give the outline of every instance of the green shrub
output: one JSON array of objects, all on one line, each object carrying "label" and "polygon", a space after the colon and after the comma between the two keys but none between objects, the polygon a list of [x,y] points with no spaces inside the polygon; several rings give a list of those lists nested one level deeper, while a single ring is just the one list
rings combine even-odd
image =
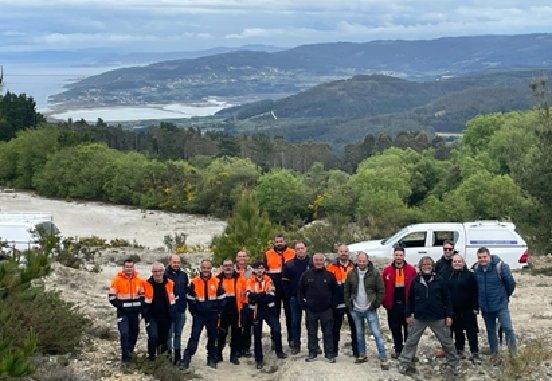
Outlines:
[{"label": "green shrub", "polygon": [[499,379],[506,381],[533,380],[532,376],[535,370],[541,368],[545,362],[548,362],[552,360],[552,349],[549,342],[547,342],[542,338],[529,340],[518,352],[518,355],[514,357],[509,357],[505,359]]}]

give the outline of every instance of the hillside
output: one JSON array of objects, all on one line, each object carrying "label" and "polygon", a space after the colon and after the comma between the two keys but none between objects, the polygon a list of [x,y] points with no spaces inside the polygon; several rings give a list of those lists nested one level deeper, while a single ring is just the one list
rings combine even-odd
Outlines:
[{"label": "hillside", "polygon": [[65,92],[52,97],[52,101],[60,103],[65,106],[92,106],[103,105],[184,102],[198,100],[211,96],[234,98],[239,97],[243,100],[283,97],[325,82],[357,75],[378,73],[420,80],[434,79],[444,75],[458,75],[490,69],[505,69],[515,67],[537,68],[552,64],[552,34],[529,34],[509,36],[454,37],[420,41],[375,41],[363,43],[341,42],[300,46],[292,49],[272,52],[244,51],[230,52],[191,59],[170,60],[141,67],[122,68],[84,79],[69,86]]},{"label": "hillside", "polygon": [[226,118],[227,131],[236,134],[262,132],[283,137],[292,141],[311,140],[326,142],[339,152],[346,144],[363,139],[367,134],[382,131],[392,134],[407,130],[418,130],[454,132],[462,132],[467,120],[478,114],[530,109],[535,103],[528,86],[535,74],[534,70],[516,70],[507,72],[494,72],[422,82],[418,82],[378,75],[355,77],[323,84],[283,99],[272,101],[262,101],[220,111],[217,116]]}]

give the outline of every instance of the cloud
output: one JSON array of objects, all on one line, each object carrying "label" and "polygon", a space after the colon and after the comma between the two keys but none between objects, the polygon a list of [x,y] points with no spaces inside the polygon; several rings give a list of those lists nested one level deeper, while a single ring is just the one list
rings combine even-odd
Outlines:
[{"label": "cloud", "polygon": [[0,0],[0,50],[72,49],[90,47],[117,47],[124,51],[175,50],[175,42],[189,50],[240,44],[268,44],[286,46],[329,41],[367,41],[375,39],[424,39],[448,36],[486,34],[508,34],[542,32],[552,32],[552,6],[549,1],[495,0],[443,0],[432,2],[417,0],[219,0],[47,0],[20,0],[16,2]]}]

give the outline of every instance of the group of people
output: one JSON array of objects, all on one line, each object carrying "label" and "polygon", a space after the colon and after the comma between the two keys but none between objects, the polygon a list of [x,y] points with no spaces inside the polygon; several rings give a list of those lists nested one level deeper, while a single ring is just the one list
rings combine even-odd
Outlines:
[{"label": "group of people", "polygon": [[[419,341],[427,326],[432,330],[440,343],[438,352],[442,352],[455,375],[459,374],[459,358],[463,358],[467,335],[472,362],[479,363],[477,314],[481,311],[487,330],[492,362],[498,363],[497,319],[505,335],[511,354],[516,354],[516,341],[508,308],[509,297],[515,288],[515,282],[507,265],[485,248],[478,249],[478,262],[470,271],[450,240],[443,243],[443,257],[435,263],[431,257],[422,257],[418,265],[419,271],[405,260],[405,249],[399,246],[394,249],[392,262],[380,273],[365,252],[359,252],[353,262],[350,257],[347,245],[338,245],[336,260],[326,265],[326,255],[319,253],[309,256],[304,242],[296,241],[293,248],[288,247],[282,233],[274,237],[272,247],[264,255],[262,260],[250,264],[246,251],[237,252],[236,260],[224,259],[218,274],[214,274],[212,262],[206,259],[201,261],[199,274],[190,281],[185,271],[180,268],[180,257],[171,255],[167,269],[160,263],[153,263],[151,277],[144,281],[137,276],[132,260],[125,260],[122,271],[113,280],[109,294],[110,302],[116,307],[123,367],[130,361],[138,336],[140,316],[145,320],[148,337],[148,359],[153,360],[161,353],[169,352],[174,363],[187,370],[197,349],[203,327],[207,332],[207,364],[214,369],[221,362],[228,335],[230,338],[230,363],[239,366],[241,357],[254,357],[257,370],[263,367],[262,331],[264,321],[270,328],[271,348],[281,360],[287,356],[283,349],[280,316],[284,308],[287,339],[291,354],[300,354],[303,311],[308,340],[306,362],[316,361],[322,350],[318,340],[319,324],[321,328],[324,358],[334,364],[338,355],[341,327],[346,316],[350,328],[352,353],[358,365],[368,361],[365,339],[365,321],[374,339],[381,369],[390,369],[377,311],[381,305],[385,308],[394,346],[391,357],[399,360],[399,372],[406,373],[411,370]],[[185,349],[181,352],[181,336],[187,308],[192,316],[191,333]],[[252,335],[254,351],[251,355]]]}]

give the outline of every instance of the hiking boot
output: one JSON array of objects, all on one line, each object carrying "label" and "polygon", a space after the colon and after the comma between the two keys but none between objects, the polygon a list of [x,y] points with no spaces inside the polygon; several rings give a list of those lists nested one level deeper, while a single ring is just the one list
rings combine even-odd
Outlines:
[{"label": "hiking boot", "polygon": [[481,359],[478,353],[476,352],[474,353],[473,353],[471,357],[471,361],[476,365],[481,365],[482,363]]},{"label": "hiking boot", "polygon": [[190,363],[190,359],[185,357],[184,357],[181,362],[180,367],[185,370],[189,369]]},{"label": "hiking boot", "polygon": [[256,369],[260,369],[259,370],[263,368],[263,363],[261,362],[256,362]]},{"label": "hiking boot", "polygon": [[367,356],[363,355],[362,355],[358,357],[357,357],[354,362],[355,364],[359,364],[367,362],[368,360]]},{"label": "hiking boot", "polygon": [[232,357],[231,356],[230,361],[233,365],[240,365],[240,361],[239,361],[238,357]]},{"label": "hiking boot", "polygon": [[286,359],[288,357],[286,353],[281,352],[276,354],[277,358],[282,359]]},{"label": "hiking boot", "polygon": [[336,357],[329,357],[328,360],[329,363],[336,363]]},{"label": "hiking boot", "polygon": [[308,362],[312,362],[316,361],[317,357],[317,356],[313,354],[309,354],[307,358],[305,358],[305,361]]},{"label": "hiking boot", "polygon": [[389,370],[389,363],[387,359],[381,359],[380,362],[380,368],[383,370]]}]

